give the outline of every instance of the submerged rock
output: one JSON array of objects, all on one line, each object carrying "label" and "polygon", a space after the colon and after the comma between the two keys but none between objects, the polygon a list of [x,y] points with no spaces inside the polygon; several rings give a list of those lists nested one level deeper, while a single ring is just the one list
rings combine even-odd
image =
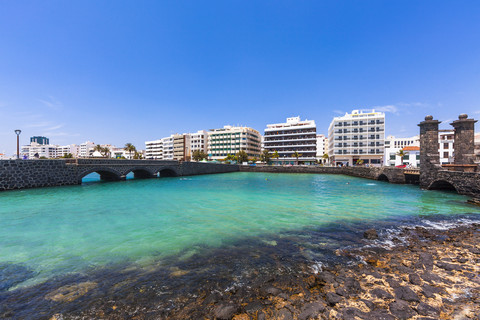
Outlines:
[{"label": "submerged rock", "polygon": [[77,299],[96,287],[97,287],[97,283],[88,281],[72,285],[68,285],[61,287],[45,296],[45,300],[51,300],[57,302],[71,302]]},{"label": "submerged rock", "polygon": [[365,231],[363,236],[364,236],[365,239],[372,240],[378,239],[378,234],[376,230],[374,229],[370,229],[366,231]]}]

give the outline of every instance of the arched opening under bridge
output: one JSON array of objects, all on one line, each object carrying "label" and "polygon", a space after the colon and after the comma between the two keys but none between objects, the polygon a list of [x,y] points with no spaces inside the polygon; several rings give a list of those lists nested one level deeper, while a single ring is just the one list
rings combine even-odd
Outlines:
[{"label": "arched opening under bridge", "polygon": [[389,181],[388,177],[384,174],[380,174],[377,178],[378,181],[382,181],[389,182]]},{"label": "arched opening under bridge", "polygon": [[457,192],[457,190],[454,185],[449,182],[445,180],[436,180],[438,181],[434,181],[428,188],[430,190],[431,190],[452,191]]},{"label": "arched opening under bridge", "polygon": [[165,169],[160,170],[158,174],[160,178],[161,177],[177,177],[178,175],[178,173],[174,170],[169,168],[165,168]]}]

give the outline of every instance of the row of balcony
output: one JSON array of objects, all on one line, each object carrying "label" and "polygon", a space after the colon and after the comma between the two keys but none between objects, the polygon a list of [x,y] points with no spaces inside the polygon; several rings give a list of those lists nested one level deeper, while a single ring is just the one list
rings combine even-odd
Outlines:
[{"label": "row of balcony", "polygon": [[347,150],[338,150],[333,153],[336,155],[358,155],[363,154],[368,155],[381,154],[385,153],[381,150],[377,149],[378,150],[372,149],[367,151],[363,150],[351,150],[353,151]]},{"label": "row of balcony", "polygon": [[384,124],[384,121],[382,120],[371,120],[369,121],[362,121],[344,122],[340,122],[334,125],[336,127],[341,127],[356,126],[371,125],[380,124]]},{"label": "row of balcony", "polygon": [[316,137],[316,129],[311,129],[309,130],[300,130],[281,132],[266,132],[265,131],[264,136],[283,136],[302,135],[309,134],[307,135],[312,136]]},{"label": "row of balcony", "polygon": [[355,133],[372,132],[382,132],[385,130],[382,128],[378,128],[369,128],[368,130],[366,129],[355,129],[351,130],[345,129],[337,129],[337,130],[333,132],[336,134],[348,133],[347,134]]},{"label": "row of balcony", "polygon": [[371,135],[367,137],[365,136],[357,136],[349,137],[343,136],[345,137],[340,136],[335,138],[334,141],[341,141],[358,140],[373,140],[380,139],[380,136],[378,135]]},{"label": "row of balcony", "polygon": [[336,144],[333,146],[337,148],[348,147],[374,147],[372,146],[383,147],[384,145],[385,144],[378,142],[372,142],[368,143],[352,143],[354,144],[340,143]]}]

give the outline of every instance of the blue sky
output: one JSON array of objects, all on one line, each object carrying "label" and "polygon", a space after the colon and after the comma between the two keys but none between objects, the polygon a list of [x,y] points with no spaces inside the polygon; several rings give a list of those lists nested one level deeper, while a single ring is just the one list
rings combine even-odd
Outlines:
[{"label": "blue sky", "polygon": [[122,146],[128,141],[144,149],[144,141],[160,138],[176,132],[180,133],[221,127],[226,124],[250,126],[262,132],[266,124],[280,122],[291,116],[315,119],[318,133],[325,133],[332,118],[352,109],[376,108],[387,112],[387,134],[410,136],[418,133],[417,125],[428,113],[447,123],[463,112],[480,119],[480,2],[476,1],[161,1],[40,1],[10,0],[0,2],[0,152],[15,153],[15,129],[22,129],[21,143],[26,144],[31,135],[47,135],[54,144],[80,143],[88,140]]}]

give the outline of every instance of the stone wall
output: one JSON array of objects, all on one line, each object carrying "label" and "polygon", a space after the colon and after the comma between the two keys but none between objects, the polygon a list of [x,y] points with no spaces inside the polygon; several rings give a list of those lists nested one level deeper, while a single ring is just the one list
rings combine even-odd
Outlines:
[{"label": "stone wall", "polygon": [[66,165],[65,161],[61,160],[0,160],[0,191],[15,189],[56,186],[69,185],[73,185],[78,183],[77,176],[77,172],[75,167]]},{"label": "stone wall", "polygon": [[194,175],[209,174],[224,173],[235,172],[239,171],[239,165],[219,164],[213,163],[191,162],[182,162],[180,166],[180,175],[185,176]]},{"label": "stone wall", "polygon": [[244,166],[240,166],[240,171],[247,172],[260,172],[283,173],[302,173],[325,174],[339,174],[377,180],[383,178],[380,176],[384,175],[387,180],[392,183],[405,183],[405,176],[403,169],[387,167],[332,167],[310,166]]},{"label": "stone wall", "polygon": [[84,176],[92,172],[98,172],[103,180],[119,180],[124,179],[129,172],[134,172],[135,178],[151,178],[166,170],[170,171],[169,175],[177,176],[222,173],[239,171],[238,165],[229,165],[206,163],[167,161],[145,160],[73,159],[62,160],[0,160],[0,191],[17,189],[70,185],[80,184]]}]

